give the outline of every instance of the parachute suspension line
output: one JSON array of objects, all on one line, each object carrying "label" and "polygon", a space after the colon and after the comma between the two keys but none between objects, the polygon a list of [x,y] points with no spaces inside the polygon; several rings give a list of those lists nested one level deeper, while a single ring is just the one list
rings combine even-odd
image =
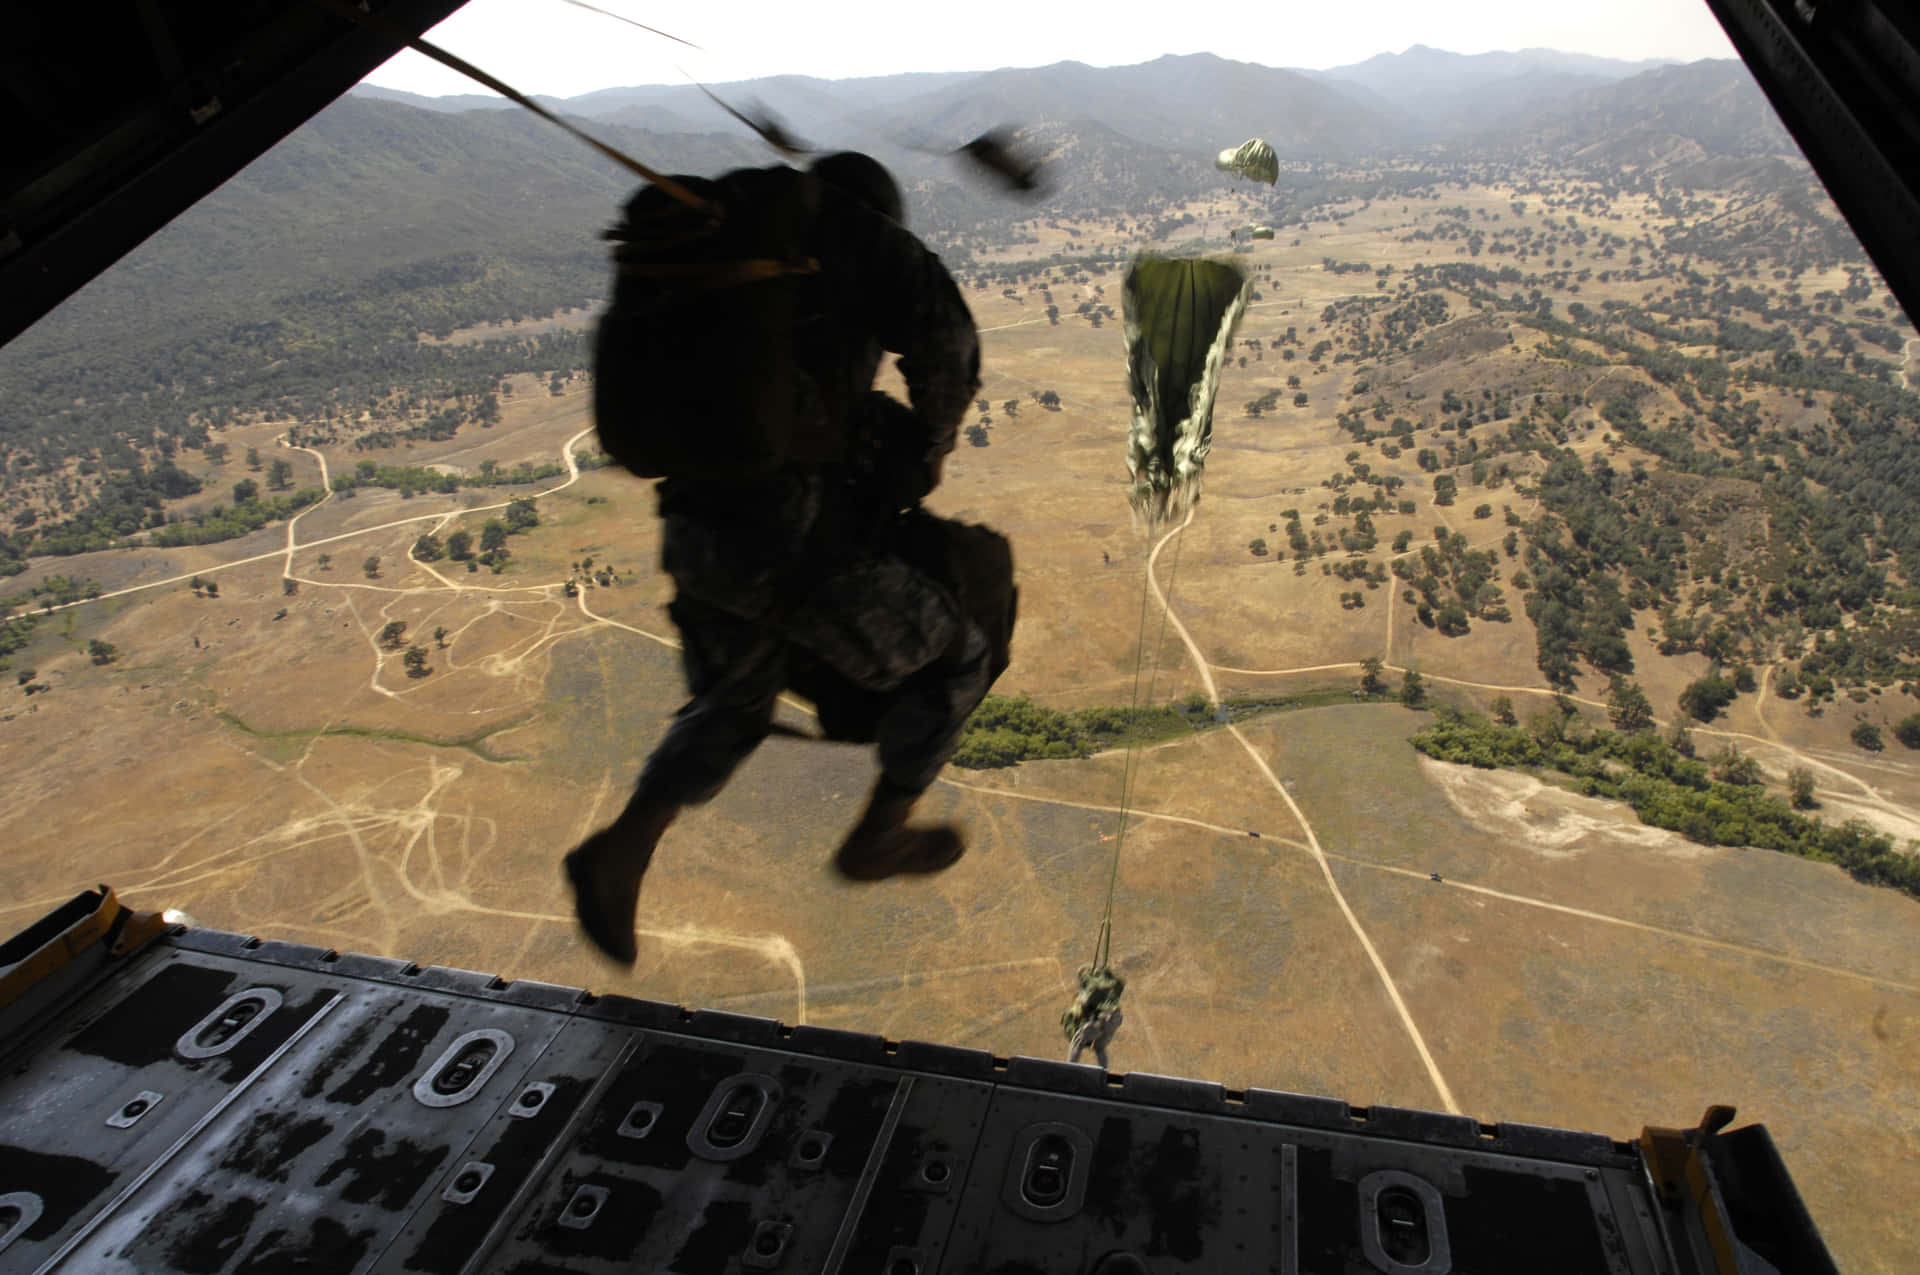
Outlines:
[{"label": "parachute suspension line", "polygon": [[568,4],[635,27],[700,52],[707,52],[700,45],[620,14],[581,0],[563,0]]},{"label": "parachute suspension line", "polygon": [[[1102,916],[1090,969],[1097,972],[1108,969],[1111,947],[1112,917],[1118,874],[1135,787],[1139,775],[1142,750],[1135,729],[1140,702],[1140,673],[1145,662],[1147,614],[1152,595],[1151,568],[1153,554],[1150,550],[1143,574],[1141,611],[1138,625],[1136,659],[1128,724],[1130,735],[1124,764],[1121,801]],[[1177,579],[1185,528],[1191,520],[1190,515],[1173,533],[1174,553],[1159,626],[1153,645],[1154,654],[1146,696],[1149,705],[1153,700],[1167,625]]]}]

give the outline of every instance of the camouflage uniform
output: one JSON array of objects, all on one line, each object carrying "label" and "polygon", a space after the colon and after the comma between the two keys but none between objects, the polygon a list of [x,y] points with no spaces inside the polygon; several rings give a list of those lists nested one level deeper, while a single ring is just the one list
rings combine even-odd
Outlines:
[{"label": "camouflage uniform", "polygon": [[1069,1062],[1078,1062],[1082,1053],[1091,1046],[1099,1064],[1105,1070],[1108,1066],[1107,1048],[1123,1022],[1120,1000],[1126,981],[1104,964],[1099,969],[1083,968],[1079,974],[1079,991],[1074,1002],[1061,1018],[1062,1028],[1070,1043]]},{"label": "camouflage uniform", "polygon": [[[954,447],[958,425],[979,387],[975,326],[956,285],[938,259],[904,229],[829,190],[813,249],[822,266],[802,298],[794,345],[808,406],[847,420],[850,441],[843,460],[823,465],[796,465],[752,483],[667,479],[658,486],[664,524],[663,564],[677,586],[670,612],[682,636],[684,665],[691,695],[645,767],[634,799],[686,803],[709,799],[769,732],[776,698],[802,673],[864,703],[852,735],[876,742],[885,779],[906,792],[925,790],[951,755],[961,727],[1005,662],[963,606],[956,583],[912,551],[915,529],[937,521],[913,507],[933,487],[935,467]],[[898,352],[914,410],[869,390],[883,350]]]}]

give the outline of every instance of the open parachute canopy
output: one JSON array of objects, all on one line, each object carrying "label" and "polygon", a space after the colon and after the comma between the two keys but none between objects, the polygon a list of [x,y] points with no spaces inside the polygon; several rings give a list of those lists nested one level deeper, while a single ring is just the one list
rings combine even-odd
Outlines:
[{"label": "open parachute canopy", "polygon": [[1263,181],[1271,185],[1276,184],[1279,170],[1276,153],[1266,141],[1253,137],[1236,148],[1221,151],[1216,160],[1216,167],[1256,181]]},{"label": "open parachute canopy", "polygon": [[1133,412],[1128,445],[1128,465],[1132,480],[1129,502],[1150,530],[1168,519],[1183,517],[1198,498],[1201,474],[1211,441],[1211,417],[1221,366],[1246,302],[1249,278],[1238,266],[1213,260],[1140,256],[1129,267],[1123,285],[1124,321]]}]

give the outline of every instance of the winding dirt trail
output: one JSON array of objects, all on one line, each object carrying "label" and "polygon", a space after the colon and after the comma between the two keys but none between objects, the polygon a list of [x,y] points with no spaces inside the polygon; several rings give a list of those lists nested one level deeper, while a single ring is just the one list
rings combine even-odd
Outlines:
[{"label": "winding dirt trail", "polygon": [[[174,888],[228,870],[238,856],[256,858],[344,838],[358,869],[358,887],[334,904],[350,911],[369,910],[379,919],[387,950],[395,946],[398,919],[405,912],[456,913],[572,928],[571,915],[490,907],[476,902],[463,881],[450,880],[435,831],[448,817],[470,838],[472,821],[439,808],[460,769],[429,760],[426,788],[417,801],[399,809],[379,809],[362,798],[345,803],[304,773],[313,751],[311,743],[298,760],[286,765],[257,754],[255,758],[311,793],[326,812],[282,827],[249,841],[183,860],[178,847],[163,857],[150,879],[128,883],[133,891]],[[164,587],[238,567],[280,558],[284,574],[304,586],[340,591],[352,611],[356,592],[387,595],[381,613],[403,598],[470,593],[518,595],[526,601],[557,605],[564,581],[503,587],[471,585],[437,572],[408,551],[407,559],[436,583],[398,588],[362,582],[300,577],[292,571],[295,553],[426,522],[436,532],[456,518],[505,509],[512,500],[403,518],[305,541],[297,535],[300,519],[335,496],[325,456],[313,448],[293,447],[282,435],[278,445],[312,455],[319,464],[324,498],[290,518],[283,547],[51,608],[57,610]],[[808,986],[803,959],[785,934],[740,934],[690,922],[676,926],[638,925],[636,935],[675,951],[715,947],[744,952],[790,972],[795,1025],[808,1022]],[[542,647],[602,624],[678,649],[677,641],[591,612],[582,589],[576,597],[586,624],[562,627],[553,619],[493,672],[511,672]],[[531,494],[534,500],[567,489],[581,477],[573,448],[593,431],[590,426],[569,437],[561,447],[566,479]],[[375,650],[370,689],[396,700],[407,693],[382,687],[379,678],[386,661],[374,638],[380,625],[361,624]],[[397,862],[368,843],[371,832],[402,836]],[[318,917],[309,930],[326,933],[325,917]]]},{"label": "winding dirt trail", "polygon": [[[1289,809],[1305,837],[1307,845],[1320,868],[1330,894],[1367,957],[1427,1073],[1445,1110],[1458,1115],[1461,1110],[1383,959],[1349,903],[1332,872],[1328,858],[1304,812],[1264,758],[1235,724],[1229,722],[1225,728]],[[1169,600],[1154,575],[1160,552],[1190,525],[1195,511],[1190,509],[1187,519],[1158,540],[1146,563],[1146,581],[1158,610],[1178,634],[1204,684],[1210,702],[1218,703],[1219,695],[1210,664],[1180,618],[1172,612]]]},{"label": "winding dirt trail", "polygon": [[[333,496],[323,462],[323,481],[328,484],[327,497],[288,520],[288,544],[282,548],[230,560],[186,573],[107,592],[43,609],[49,613],[177,584],[237,567],[280,558],[287,562],[290,575],[292,553],[364,537],[403,526],[444,521],[450,516],[446,511],[412,516],[305,541],[297,541],[293,528],[300,518]],[[569,471],[566,480],[531,494],[524,498],[537,499],[564,490],[577,482],[580,474],[572,446],[593,432],[590,426],[570,437],[563,446],[563,459]],[[397,589],[359,583],[312,580],[293,576],[302,583],[337,588],[357,588],[399,594],[426,592],[425,588]],[[458,517],[504,509],[518,496],[505,501],[453,511]],[[480,587],[455,585],[456,589]]]}]

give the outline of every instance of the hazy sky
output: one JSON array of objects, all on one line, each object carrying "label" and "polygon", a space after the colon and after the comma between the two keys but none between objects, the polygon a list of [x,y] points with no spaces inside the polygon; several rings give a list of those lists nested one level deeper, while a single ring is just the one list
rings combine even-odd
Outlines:
[{"label": "hazy sky", "polygon": [[[1071,59],[1097,66],[1128,65],[1172,53],[1206,52],[1271,66],[1326,69],[1418,43],[1464,53],[1539,47],[1633,59],[1731,57],[1733,50],[1703,0],[1611,0],[1607,3],[1557,4],[1531,0],[1270,0],[1253,4],[1200,4],[1179,0],[1162,12],[1194,15],[1184,22],[1142,21],[1129,6],[1026,0],[724,0],[699,4],[593,0],[597,5],[702,45],[700,53],[558,0],[473,0],[428,37],[525,91],[566,97],[605,87],[685,82],[679,67],[709,83],[791,73],[831,78],[1040,65]],[[368,77],[370,83],[431,95],[486,91],[409,50]]]}]

